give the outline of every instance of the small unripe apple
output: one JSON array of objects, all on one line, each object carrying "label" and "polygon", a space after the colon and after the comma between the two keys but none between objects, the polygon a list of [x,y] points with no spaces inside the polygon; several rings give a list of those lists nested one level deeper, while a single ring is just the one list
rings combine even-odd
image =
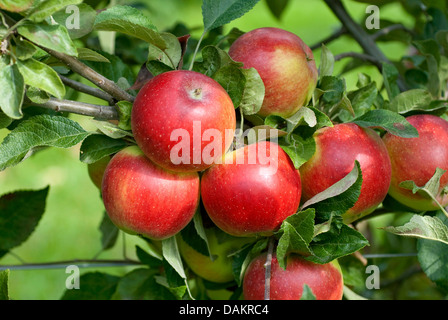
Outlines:
[{"label": "small unripe apple", "polygon": [[[389,134],[384,135],[383,140],[386,146],[390,156],[392,167],[392,178],[389,193],[394,199],[410,208],[419,211],[430,211],[439,209],[438,205],[433,200],[418,193],[414,193],[410,190],[400,187],[400,183],[406,181],[414,181],[417,186],[422,187],[434,176],[437,168],[448,170],[448,121],[437,116],[425,114],[427,115],[415,115],[407,117],[408,122],[417,129],[419,136],[415,138],[403,138]],[[448,173],[446,173],[440,178],[439,194],[436,200],[443,206],[448,205],[448,195],[440,192],[448,185]]]},{"label": "small unripe apple", "polygon": [[101,186],[104,173],[105,170],[111,158],[110,156],[106,156],[95,162],[91,163],[87,165],[88,169],[88,174],[91,180],[97,188],[101,190]]},{"label": "small unripe apple", "polygon": [[297,212],[300,203],[301,193],[301,182],[300,175],[289,157],[277,143],[262,141],[241,148],[226,154],[221,164],[217,164],[203,173],[201,180],[201,191],[202,201],[210,219],[220,228],[231,235],[252,237],[259,235],[270,235],[279,228],[284,219]]},{"label": "small unripe apple", "polygon": [[312,158],[305,163],[300,169],[303,189],[303,201],[306,201],[325,190],[343,178],[354,168],[355,160],[359,162],[362,173],[362,181],[361,192],[357,201],[353,207],[343,214],[344,222],[350,223],[373,212],[388,194],[391,178],[391,164],[387,150],[380,136],[373,129],[361,127],[353,123],[344,123],[329,127],[321,128],[315,132],[316,151]]},{"label": "small unripe apple", "polygon": [[216,227],[211,227],[205,229],[205,230],[210,252],[212,256],[205,255],[199,252],[192,247],[180,237],[179,246],[180,252],[186,263],[195,274],[204,279],[212,282],[221,283],[225,283],[234,280],[233,269],[232,263],[233,259],[231,255],[242,248],[246,244],[253,242],[255,239],[251,238],[235,237],[225,233]]},{"label": "small unripe apple", "polygon": [[162,240],[175,235],[183,229],[192,219],[199,204],[199,173],[181,173],[168,171],[151,162],[137,146],[130,146],[117,153],[110,161],[105,170],[102,186],[102,198],[107,212],[112,222],[119,228],[128,233],[140,235],[153,240]]},{"label": "small unripe apple", "polygon": [[253,68],[257,70],[265,86],[265,96],[262,107],[258,114],[264,117],[271,115],[278,115],[286,118],[293,115],[303,106],[309,102],[317,85],[318,73],[312,50],[306,45],[300,37],[291,32],[277,28],[266,27],[253,30],[242,35],[229,47],[229,55],[233,60],[244,63],[244,68]]},{"label": "small unripe apple", "polygon": [[[318,264],[308,261],[297,255],[292,254],[287,257],[286,269],[281,268],[274,252],[271,262],[270,287],[270,300],[300,300],[302,296],[304,285],[308,285],[317,300],[341,300],[343,295],[343,276],[340,267],[336,260],[326,264]],[[263,300],[265,297],[265,285],[267,254],[263,253],[252,260],[245,273],[243,280],[243,295],[245,300]]]},{"label": "small unripe apple", "polygon": [[139,92],[133,104],[131,119],[132,132],[138,145],[148,158],[160,166],[172,171],[187,172],[202,171],[213,165],[215,160],[221,158],[232,144],[236,125],[236,115],[232,100],[228,94],[220,84],[208,76],[197,72],[185,70],[178,70],[162,73],[148,81]]}]

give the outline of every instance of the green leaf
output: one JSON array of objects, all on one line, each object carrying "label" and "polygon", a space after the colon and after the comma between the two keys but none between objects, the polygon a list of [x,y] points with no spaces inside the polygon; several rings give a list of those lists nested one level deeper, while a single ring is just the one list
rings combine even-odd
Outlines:
[{"label": "green leaf", "polygon": [[74,6],[60,10],[52,15],[53,18],[58,24],[66,26],[71,39],[78,39],[87,35],[92,31],[97,13],[92,7],[85,3],[81,3],[76,6],[76,10]]},{"label": "green leaf", "polygon": [[34,1],[35,0],[0,0],[0,8],[11,12],[22,12],[28,9],[33,5]]},{"label": "green leaf", "polygon": [[49,186],[43,189],[34,191],[19,191],[3,195],[0,199],[0,251],[7,251],[21,244],[26,241],[36,228],[41,218],[45,211],[46,205],[46,201],[49,190]]},{"label": "green leaf", "polygon": [[25,89],[25,83],[22,75],[19,70],[17,63],[12,65],[8,65],[0,69],[0,107],[4,114],[13,119],[20,119],[23,115],[21,109],[24,97]]},{"label": "green leaf", "polygon": [[345,83],[342,79],[332,76],[324,76],[320,81],[318,89],[324,92],[323,93],[320,100],[331,107],[336,104],[340,103],[344,96],[345,88],[346,90]]},{"label": "green leaf", "polygon": [[242,67],[243,65],[242,63],[232,60],[228,53],[216,46],[210,45],[206,45],[201,51],[202,57],[202,61],[196,62],[193,70],[204,74],[208,76],[213,78],[214,74],[221,68],[231,65],[238,67]]},{"label": "green leaf", "polygon": [[10,271],[8,268],[7,270],[1,271],[0,272],[0,300],[10,300],[9,293],[9,277]]},{"label": "green leaf", "polygon": [[323,43],[322,46],[321,58],[320,71],[320,77],[331,76],[333,75],[334,65],[335,61],[334,56],[330,50]]},{"label": "green leaf", "polygon": [[353,120],[352,122],[362,127],[367,128],[371,127],[374,128],[381,128],[385,130],[394,135],[406,138],[411,138],[418,137],[418,131],[408,122],[404,116],[402,116],[395,112],[389,110],[383,109],[376,109],[368,112]]},{"label": "green leaf", "polygon": [[307,201],[301,206],[301,211],[308,207],[314,207],[319,214],[326,213],[326,216],[330,216],[328,213],[339,215],[343,214],[355,204],[359,196],[362,183],[362,174],[360,165],[358,161],[355,161],[354,168],[343,178],[322,192],[316,195]]},{"label": "green leaf", "polygon": [[0,110],[0,129],[6,128],[7,127],[12,123],[13,119],[12,119],[6,115],[2,112]]},{"label": "green leaf", "polygon": [[162,266],[162,262],[163,258],[158,256],[154,256],[151,251],[151,254],[147,252],[137,245],[136,248],[136,255],[141,263],[145,264],[151,268],[158,268]]},{"label": "green leaf", "polygon": [[281,19],[281,17],[285,10],[289,2],[289,0],[267,0],[266,2],[271,13],[279,20]]},{"label": "green leaf", "polygon": [[16,50],[15,54],[17,59],[21,60],[25,60],[31,58],[37,51],[38,50],[36,46],[35,46],[30,42],[26,40],[22,39],[18,39],[17,41],[16,39]]},{"label": "green leaf", "polygon": [[166,44],[166,48],[162,49],[153,44],[149,44],[148,51],[148,56],[147,61],[155,60],[160,62],[168,66],[173,69],[177,69],[181,60],[182,56],[182,49],[178,38],[174,35],[170,33],[164,32],[160,34]]},{"label": "green leaf", "polygon": [[99,229],[101,233],[101,239],[102,249],[105,250],[111,249],[115,244],[118,237],[119,231],[119,230],[113,223],[106,212],[103,213],[103,218],[99,227]]},{"label": "green leaf", "polygon": [[23,77],[26,84],[33,87],[38,88],[60,99],[64,98],[66,92],[65,87],[57,73],[52,68],[45,64],[34,59],[30,59],[23,61],[17,61],[17,65],[19,70]]},{"label": "green leaf", "polygon": [[315,263],[324,264],[328,263],[334,260],[353,253],[360,250],[369,244],[368,240],[358,231],[344,224],[340,224],[338,227],[333,226],[331,230],[321,234],[314,238],[310,245],[310,248],[313,253],[313,255],[304,258]]},{"label": "green leaf", "polygon": [[265,237],[254,243],[243,246],[242,250],[239,251],[234,254],[232,264],[233,273],[236,283],[240,286],[242,282],[245,270],[254,257],[258,255],[268,247],[269,238]]},{"label": "green leaf", "polygon": [[80,284],[80,288],[75,290],[76,289],[68,289],[62,294],[61,300],[111,300],[119,282],[121,278],[117,276],[105,273],[99,272],[89,272],[82,275],[79,280]]},{"label": "green leaf", "polygon": [[448,245],[448,227],[437,217],[427,216],[413,215],[408,223],[407,223],[402,226],[394,227],[391,226],[382,228],[386,231],[397,235],[409,237],[419,238],[442,242]]},{"label": "green leaf", "polygon": [[281,147],[288,155],[291,159],[296,169],[298,169],[313,156],[316,150],[316,146],[315,139],[311,136],[303,137],[297,134],[292,134],[287,137],[285,137],[279,140],[279,144]]},{"label": "green leaf", "polygon": [[107,121],[101,121],[92,119],[91,121],[93,125],[95,125],[99,131],[105,135],[113,139],[120,139],[126,137],[132,137],[132,132],[124,130],[120,128],[116,125]]},{"label": "green leaf", "polygon": [[213,29],[224,25],[242,16],[252,9],[260,0],[222,0],[218,1],[212,0],[203,0],[202,9],[203,22],[205,31],[208,31]]},{"label": "green leaf", "polygon": [[113,155],[119,151],[127,146],[127,144],[124,140],[118,139],[114,139],[105,135],[99,134],[93,134],[85,138],[81,145],[80,152],[80,161],[85,163],[90,164],[94,163],[107,156]]},{"label": "green leaf", "polygon": [[301,298],[299,299],[302,300],[316,300],[316,296],[313,293],[311,288],[306,284],[304,284]]},{"label": "green leaf", "polygon": [[182,261],[176,239],[174,236],[167,239],[162,240],[162,246],[163,256],[164,258],[171,267],[176,271],[178,275],[184,279],[187,279],[186,275]]},{"label": "green leaf", "polygon": [[397,83],[399,75],[399,72],[396,67],[392,64],[388,63],[384,63],[382,73],[384,81],[384,84],[386,88],[389,98],[389,100],[393,100],[396,96],[400,94],[400,90]]},{"label": "green leaf", "polygon": [[50,95],[46,92],[34,87],[30,86],[28,86],[28,87],[26,90],[26,95],[27,97],[30,101],[38,104],[42,104],[46,102],[50,99]]},{"label": "green leaf", "polygon": [[131,113],[133,104],[131,102],[125,101],[120,101],[116,104],[118,108],[119,120],[118,127],[123,130],[127,130],[130,131],[131,129]]},{"label": "green leaf", "polygon": [[279,264],[281,268],[286,269],[286,258],[289,253],[297,253],[303,256],[307,256],[311,255],[309,245],[313,238],[314,234],[314,223],[315,213],[314,209],[309,209],[297,213],[285,219],[276,234],[279,238],[276,253]]},{"label": "green leaf", "polygon": [[76,5],[82,2],[82,0],[49,0],[41,2],[37,6],[32,9],[27,15],[27,19],[36,22],[41,22],[43,21],[54,13],[70,5]]},{"label": "green leaf", "polygon": [[[220,68],[214,73],[212,78],[218,82],[226,91],[229,95],[232,101],[235,108],[237,108],[241,104],[243,97],[244,89],[246,86],[246,79],[243,71],[234,65],[227,65]],[[247,101],[245,106],[243,106],[245,111],[251,114],[252,112],[250,102],[252,101]]]},{"label": "green leaf", "polygon": [[123,300],[173,300],[174,296],[170,293],[168,289],[158,283],[157,283],[154,270],[142,268],[139,268],[131,271],[121,278],[118,284],[115,298]]},{"label": "green leaf", "polygon": [[197,211],[193,218],[193,220],[182,230],[180,234],[183,240],[186,243],[197,251],[205,256],[209,256],[214,259],[210,253],[210,250],[208,240],[205,229],[204,229],[202,217],[200,211]]},{"label": "green leaf", "polygon": [[59,52],[64,53],[71,56],[77,56],[77,51],[76,47],[70,38],[67,30],[64,26],[60,25],[49,25],[45,23],[35,24],[28,23],[24,23],[17,28],[18,33],[27,39],[40,46]]},{"label": "green leaf", "polygon": [[95,51],[88,48],[77,48],[78,55],[78,59],[81,60],[93,61],[100,62],[110,63],[109,59],[108,59],[103,55]]},{"label": "green leaf", "polygon": [[116,5],[98,14],[95,21],[94,28],[95,30],[110,31],[114,31],[126,34],[138,38],[151,44],[163,50],[167,48],[165,41],[151,21],[147,16],[138,9],[128,6]]},{"label": "green leaf", "polygon": [[241,69],[242,72],[245,78],[245,84],[242,98],[239,107],[242,108],[244,115],[252,115],[258,113],[262,106],[264,100],[265,94],[265,88],[264,83],[256,69],[251,68],[249,69]]},{"label": "green leaf", "polygon": [[23,160],[27,155],[32,153],[35,148],[48,146],[49,147],[69,148],[79,143],[87,137],[90,133],[85,131],[78,123],[74,121],[61,116],[37,115],[23,121],[14,129],[8,134],[0,145],[0,171],[10,166],[16,165]]},{"label": "green leaf", "polygon": [[432,96],[430,92],[424,89],[413,89],[401,93],[394,98],[390,103],[388,109],[394,112],[401,114],[405,114],[411,111],[419,110],[423,110],[427,109],[430,105],[432,100]]},{"label": "green leaf", "polygon": [[[426,198],[430,198],[437,202],[443,211],[445,209],[441,205],[436,199],[439,193],[440,185],[440,180],[446,171],[440,168],[436,168],[436,170],[432,178],[423,186],[417,186],[414,181],[404,181],[399,184],[399,186],[405,189],[411,190],[414,194],[417,193]],[[446,192],[443,189],[442,192]]]},{"label": "green leaf", "polygon": [[[448,263],[448,245],[442,242],[424,239],[418,239],[417,243],[418,257],[419,262],[422,269],[428,277],[431,280],[446,291],[448,291],[448,271],[447,267]],[[443,213],[439,213],[435,216],[442,221],[446,227],[448,225],[448,219]]]}]

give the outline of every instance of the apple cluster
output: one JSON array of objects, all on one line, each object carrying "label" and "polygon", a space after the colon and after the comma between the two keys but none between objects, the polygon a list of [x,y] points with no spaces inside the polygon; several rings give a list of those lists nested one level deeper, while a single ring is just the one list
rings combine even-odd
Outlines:
[{"label": "apple cluster", "polygon": [[[315,131],[316,150],[311,159],[297,170],[281,146],[272,141],[258,141],[235,150],[231,149],[237,121],[235,108],[227,91],[216,81],[202,73],[186,70],[176,70],[162,73],[148,81],[139,92],[133,105],[131,120],[136,145],[127,147],[108,159],[101,183],[102,198],[108,215],[115,225],[126,232],[155,240],[162,240],[179,234],[193,218],[201,204],[213,225],[207,228],[210,253],[216,257],[213,261],[195,250],[179,237],[179,245],[182,256],[193,272],[209,281],[225,283],[233,279],[231,260],[227,255],[258,237],[270,236],[278,230],[284,219],[298,212],[301,204],[327,189],[346,176],[358,160],[362,173],[362,187],[356,204],[343,215],[344,222],[351,223],[373,212],[384,200],[388,194],[401,203],[416,210],[433,210],[438,207],[434,200],[400,187],[401,182],[411,180],[422,186],[433,176],[436,168],[448,169],[448,123],[439,117],[428,115],[414,115],[407,119],[419,132],[419,138],[401,138],[388,133],[382,137],[373,129],[361,127],[353,123],[341,123]],[[276,115],[286,118],[293,115],[310,101],[318,81],[318,72],[312,51],[296,34],[276,28],[260,28],[244,34],[233,43],[228,52],[232,59],[258,71],[266,89],[264,101],[258,115],[262,117]],[[317,299],[341,299],[343,286],[342,272],[336,261],[323,265],[312,263],[293,253],[288,257],[286,270],[280,268],[274,253],[271,263],[271,299],[300,299],[305,284],[309,286]],[[243,291],[245,299],[264,299],[266,253],[262,253],[249,264],[244,277]],[[448,197],[442,192],[438,200],[443,205],[448,205]],[[444,175],[440,182],[440,192],[448,183],[448,176]],[[268,156],[271,164],[261,160],[261,152]],[[225,233],[225,241],[220,241],[219,233]]]}]

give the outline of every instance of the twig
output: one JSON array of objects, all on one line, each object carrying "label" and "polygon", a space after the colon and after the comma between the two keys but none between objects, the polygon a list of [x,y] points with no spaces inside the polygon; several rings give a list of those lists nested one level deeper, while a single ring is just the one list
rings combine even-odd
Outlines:
[{"label": "twig", "polygon": [[[31,40],[27,39],[29,41],[40,48],[67,65],[68,68],[75,72],[79,74],[90,81],[109,94],[118,101],[123,101],[123,100],[131,102],[135,101],[135,97],[131,95],[122,89],[112,81],[108,79],[83,63],[76,58],[60,52],[55,51],[45,47],[38,45]],[[17,23],[18,24],[25,20],[21,20],[18,22],[6,15],[3,17],[8,21],[8,25],[11,24],[14,26],[9,28],[9,31],[14,31]]]},{"label": "twig", "polygon": [[62,100],[54,98],[50,98],[47,102],[41,104],[35,103],[29,101],[25,101],[25,105],[28,106],[32,105],[54,110],[58,112],[68,112],[77,114],[81,115],[94,117],[103,120],[118,120],[119,116],[117,111],[115,107],[109,106],[97,105],[74,101],[68,100]]},{"label": "twig", "polygon": [[271,271],[272,259],[274,243],[274,239],[271,237],[269,240],[267,256],[265,266],[265,285],[264,300],[270,300],[270,289]]},{"label": "twig", "polygon": [[119,87],[112,81],[106,78],[77,59],[76,58],[63,53],[59,52],[43,47],[40,48],[45,51],[62,62],[67,65],[68,68],[75,72],[79,74],[93,83],[119,101],[126,101],[133,102],[135,98],[131,95]]},{"label": "twig", "polygon": [[[341,1],[342,0],[324,0],[328,7],[332,10],[335,15],[347,29],[352,36],[359,44],[366,54],[374,57],[381,63],[390,63],[389,60],[379,48],[373,38],[356,22],[351,17]],[[402,92],[407,90],[406,86],[402,80],[398,78],[398,84]],[[382,67],[378,69],[382,72],[382,68]]]},{"label": "twig", "polygon": [[74,260],[60,261],[45,263],[36,263],[13,265],[0,265],[0,270],[7,270],[5,269],[14,270],[35,270],[56,269],[65,268],[71,265],[75,265],[80,268],[97,267],[117,267],[141,265],[141,263],[137,261],[131,260],[102,260],[82,259],[78,260],[76,259]]},{"label": "twig", "polygon": [[108,93],[101,90],[82,83],[69,78],[62,75],[59,75],[59,76],[64,84],[76,90],[90,95],[101,99],[107,101],[110,105],[114,105],[115,102],[113,97],[109,94]]},{"label": "twig", "polygon": [[315,50],[320,48],[322,45],[323,44],[328,44],[333,41],[337,39],[343,35],[348,33],[347,28],[346,30],[345,26],[342,26],[341,28],[323,40],[311,46],[311,50]]},{"label": "twig", "polygon": [[339,54],[334,56],[335,61],[339,61],[345,58],[351,57],[352,58],[360,59],[360,60],[368,62],[374,65],[378,68],[381,69],[382,67],[382,63],[373,56],[366,54],[354,52],[347,52],[345,53]]},{"label": "twig", "polygon": [[411,34],[414,32],[401,24],[395,24],[387,27],[383,28],[379,31],[372,35],[371,36],[372,39],[375,40],[385,35],[387,35],[393,31],[398,30],[403,30]]}]

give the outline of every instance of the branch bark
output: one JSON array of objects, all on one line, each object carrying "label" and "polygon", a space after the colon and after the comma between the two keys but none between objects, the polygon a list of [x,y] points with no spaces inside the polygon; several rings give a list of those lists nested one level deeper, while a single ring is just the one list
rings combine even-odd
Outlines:
[{"label": "branch bark", "polygon": [[[380,49],[372,37],[356,22],[352,18],[344,6],[341,0],[324,0],[327,5],[332,11],[335,15],[347,29],[352,36],[359,44],[365,53],[375,58],[379,61],[381,65],[384,63],[390,63],[389,59],[388,59]],[[407,88],[403,81],[400,79],[397,81],[401,91],[405,91]],[[382,72],[382,66],[378,71]]]},{"label": "branch bark", "polygon": [[77,114],[81,115],[94,117],[103,120],[118,120],[119,116],[117,111],[114,106],[109,106],[97,105],[74,101],[68,100],[62,100],[54,98],[50,98],[47,102],[41,104],[33,103],[29,101],[24,102],[28,105],[38,106],[49,109],[59,112],[68,112]]},{"label": "branch bark", "polygon": [[62,75],[58,75],[64,84],[76,90],[101,99],[107,101],[111,106],[115,104],[114,98],[109,94],[100,89],[98,89],[74,80],[69,78]]},{"label": "branch bark", "polygon": [[337,55],[334,56],[335,61],[339,61],[345,58],[351,57],[352,58],[360,59],[360,60],[368,62],[374,65],[379,69],[383,68],[382,67],[382,63],[374,57],[367,54],[365,54],[354,52],[348,52]]},{"label": "branch bark", "polygon": [[131,95],[119,87],[112,81],[106,78],[89,67],[74,57],[43,47],[40,48],[45,51],[65,64],[73,71],[79,74],[90,81],[109,94],[114,98],[119,101],[126,101],[133,102],[135,98]]}]

